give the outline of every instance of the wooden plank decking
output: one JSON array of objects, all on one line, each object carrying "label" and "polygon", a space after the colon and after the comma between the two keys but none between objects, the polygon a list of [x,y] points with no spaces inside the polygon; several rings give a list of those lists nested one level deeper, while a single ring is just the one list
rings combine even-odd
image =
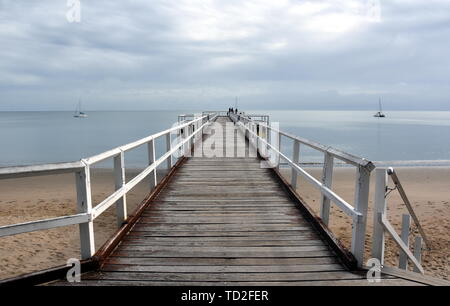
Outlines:
[{"label": "wooden plank decking", "polygon": [[[258,158],[197,158],[193,157],[182,164],[168,184],[145,211],[132,229],[108,258],[100,270],[82,275],[82,282],[76,285],[308,285],[369,285],[364,273],[347,271],[339,258],[302,215],[270,169],[261,169]],[[385,276],[382,282],[375,285],[419,285],[419,283],[393,277]],[[223,135],[213,135],[217,141],[225,146]],[[248,146],[242,137],[238,146]],[[230,119],[219,117],[218,121],[224,123]],[[60,285],[69,284],[61,281],[53,284]]]}]

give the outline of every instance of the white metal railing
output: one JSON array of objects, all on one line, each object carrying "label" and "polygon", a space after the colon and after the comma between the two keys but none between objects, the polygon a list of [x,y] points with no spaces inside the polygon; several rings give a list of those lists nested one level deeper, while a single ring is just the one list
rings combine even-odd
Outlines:
[{"label": "white metal railing", "polygon": [[[193,145],[201,136],[205,127],[216,118],[218,114],[210,113],[174,127],[122,146],[76,162],[39,165],[0,168],[0,179],[5,179],[65,173],[75,173],[76,181],[77,202],[78,214],[28,222],[3,226],[0,227],[0,237],[70,225],[79,224],[81,256],[82,260],[90,257],[95,253],[93,221],[112,205],[116,204],[118,226],[120,227],[127,218],[126,194],[145,178],[151,174],[150,188],[155,188],[158,182],[156,175],[157,167],[166,162],[169,170],[173,165],[172,156],[178,151],[182,151],[182,155],[188,155]],[[95,207],[92,207],[92,201],[90,175],[90,166],[110,158],[114,158],[115,191]],[[127,183],[125,179],[124,153],[146,144],[148,148],[148,166]],[[166,153],[159,158],[155,159],[155,140],[161,137],[166,137]],[[177,143],[172,146],[171,133],[177,133]]]},{"label": "white metal railing", "polygon": [[[290,134],[276,129],[261,122],[254,121],[245,116],[237,115],[233,113],[229,117],[249,134],[250,143],[255,146],[260,155],[266,158],[272,154],[277,156],[277,160],[276,167],[279,167],[279,161],[284,160],[291,169],[291,186],[295,189],[297,185],[298,175],[300,175],[313,186],[319,190],[321,194],[320,216],[323,222],[328,226],[330,213],[330,201],[334,203],[348,215],[353,218],[351,250],[361,268],[363,266],[365,243],[369,190],[370,173],[375,167],[371,162],[363,158],[357,157],[330,147],[325,146]],[[355,208],[343,199],[331,189],[333,172],[333,162],[335,158],[341,160],[346,163],[357,167],[357,171],[355,197]],[[316,150],[324,153],[324,159],[322,181],[319,181],[299,166],[299,161],[300,145],[304,145]],[[293,157],[290,158],[281,152],[281,145],[282,137],[286,137],[293,140]],[[278,138],[274,145],[269,142],[271,132],[275,132]]]},{"label": "white metal railing", "polygon": [[[372,257],[378,259],[383,266],[384,262],[385,240],[385,233],[389,234],[400,249],[399,260],[399,269],[408,270],[408,259],[413,265],[413,271],[416,272],[424,273],[424,269],[421,265],[422,238],[429,249],[431,245],[419,221],[394,169],[392,168],[376,168],[375,204],[374,211],[372,246]],[[394,189],[398,190],[403,201],[407,208],[409,214],[402,215],[402,223],[401,236],[399,236],[394,228],[387,219],[387,195]],[[420,235],[415,238],[414,249],[414,254],[409,250],[409,241],[411,221],[411,216]],[[395,186],[389,192],[388,182],[390,176]]]},{"label": "white metal railing", "polygon": [[[291,169],[291,185],[295,190],[299,174],[308,182],[321,192],[320,217],[325,224],[329,225],[330,207],[330,201],[334,203],[353,220],[352,229],[351,252],[355,257],[360,267],[364,267],[365,236],[366,232],[368,205],[370,174],[375,168],[372,162],[336,149],[281,131],[261,122],[252,120],[249,116],[231,113],[230,118],[241,127],[243,131],[248,133],[250,144],[256,147],[261,156],[269,160],[271,154],[277,156],[277,161],[274,166],[278,167],[283,159]],[[408,258],[413,264],[415,272],[423,273],[423,269],[420,264],[422,237],[429,248],[430,244],[418,219],[394,170],[390,169],[377,169],[377,180],[375,194],[374,223],[374,231],[372,241],[372,257],[377,258],[383,265],[384,257],[384,233],[388,231],[400,249],[399,267],[406,270]],[[331,189],[334,165],[334,159],[338,159],[347,164],[357,167],[355,198],[353,206],[344,200]],[[387,220],[385,212],[386,203],[387,175],[391,177],[403,200],[408,209],[409,215],[403,215],[402,237],[400,238]],[[299,166],[300,144],[324,153],[324,157],[321,182],[315,178]],[[410,215],[413,219],[421,236],[416,238],[413,255],[408,247],[408,241],[410,225]],[[281,146],[282,136],[293,140],[293,157],[289,158],[281,152]],[[279,136],[274,145],[269,143],[271,131]]]}]

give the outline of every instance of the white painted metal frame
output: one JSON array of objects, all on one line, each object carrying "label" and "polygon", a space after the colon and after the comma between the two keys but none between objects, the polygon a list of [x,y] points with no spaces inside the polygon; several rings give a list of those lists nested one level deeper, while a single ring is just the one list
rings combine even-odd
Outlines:
[{"label": "white painted metal frame", "polygon": [[[69,173],[75,173],[77,196],[77,204],[78,214],[9,225],[0,227],[0,237],[70,225],[79,224],[81,256],[82,260],[90,257],[95,253],[95,245],[93,224],[94,220],[112,205],[116,203],[117,223],[119,228],[127,218],[126,194],[150,174],[152,190],[157,184],[156,175],[157,167],[166,162],[169,169],[173,166],[172,155],[182,148],[190,149],[197,135],[203,133],[203,128],[215,120],[218,114],[210,113],[208,115],[199,117],[187,122],[184,121],[180,124],[174,127],[125,145],[91,157],[76,162],[0,168],[0,179]],[[92,207],[92,201],[90,175],[90,166],[110,158],[114,158],[115,191],[95,207]],[[148,146],[149,165],[140,173],[127,183],[125,179],[124,153],[145,144]],[[158,159],[155,158],[155,139],[166,136],[166,153]],[[180,132],[183,128],[185,132],[183,138],[179,137],[179,142],[173,146],[171,142],[170,133]]]},{"label": "white painted metal frame", "polygon": [[[280,160],[284,160],[291,167],[292,175],[291,185],[295,188],[297,184],[297,176],[300,175],[309,183],[320,191],[322,198],[320,215],[325,224],[329,223],[330,201],[336,204],[343,212],[352,217],[353,222],[351,250],[357,261],[360,268],[364,266],[365,235],[366,230],[370,176],[370,172],[376,167],[369,161],[329,147],[280,131],[260,122],[257,122],[243,116],[237,116],[231,113],[230,118],[240,126],[243,132],[247,132],[250,138],[256,137],[257,141],[250,141],[251,145],[257,144],[257,148],[263,157],[265,150],[261,150],[261,144],[267,147]],[[332,182],[333,162],[334,158],[340,159],[346,163],[357,167],[357,172],[355,194],[355,207],[349,204],[331,189]],[[304,145],[324,153],[324,165],[322,182],[316,179],[302,168],[299,165],[298,161],[300,144]],[[281,147],[270,144],[268,140],[261,137],[254,132],[252,127],[259,124],[259,129],[263,128],[268,131],[272,131],[279,135],[278,141],[280,142],[282,136],[289,138],[294,141],[293,146],[293,156],[292,160],[281,152]]]}]

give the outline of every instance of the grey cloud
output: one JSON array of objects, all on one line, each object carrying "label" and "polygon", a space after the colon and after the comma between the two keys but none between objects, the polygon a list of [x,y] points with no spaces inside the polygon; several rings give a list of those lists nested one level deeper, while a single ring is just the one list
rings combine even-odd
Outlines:
[{"label": "grey cloud", "polygon": [[373,108],[379,96],[386,100],[384,108],[417,109],[450,109],[449,67],[450,5],[447,1],[383,1],[381,5],[381,22],[369,22],[349,9],[342,0],[303,1],[200,1],[196,4],[191,1],[94,1],[82,0],[82,19],[80,24],[67,23],[65,1],[22,1],[2,0],[0,6],[0,110],[29,109],[70,109],[81,94],[87,100],[85,107],[89,109],[140,109],[225,107],[239,95],[242,107],[255,108],[351,108],[362,109]]}]

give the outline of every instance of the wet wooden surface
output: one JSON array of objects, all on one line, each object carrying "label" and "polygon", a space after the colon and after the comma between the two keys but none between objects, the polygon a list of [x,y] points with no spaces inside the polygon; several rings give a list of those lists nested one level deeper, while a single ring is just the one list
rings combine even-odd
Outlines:
[{"label": "wet wooden surface", "polygon": [[[262,285],[369,285],[364,273],[347,271],[328,245],[302,216],[271,171],[260,167],[260,159],[247,157],[235,158],[195,158],[190,158],[178,170],[169,183],[147,209],[136,224],[106,261],[101,270],[84,274],[81,283],[71,284],[62,281],[53,284],[60,285]],[[420,284],[384,275],[382,282],[370,285],[416,285]],[[222,135],[211,135],[219,142],[218,148],[225,149],[226,145]],[[246,146],[245,140],[241,139],[237,146]],[[227,118],[218,118],[224,124]]]}]

